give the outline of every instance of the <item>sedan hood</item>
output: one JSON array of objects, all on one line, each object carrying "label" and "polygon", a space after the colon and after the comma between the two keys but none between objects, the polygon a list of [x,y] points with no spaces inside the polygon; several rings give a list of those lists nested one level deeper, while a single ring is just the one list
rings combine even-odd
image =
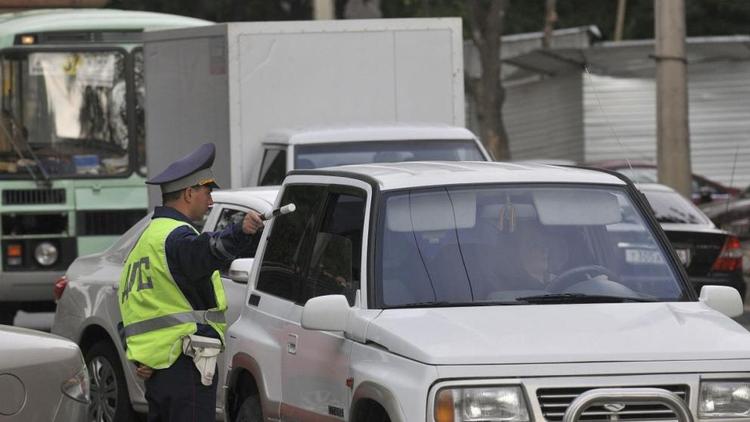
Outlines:
[{"label": "sedan hood", "polygon": [[396,354],[428,364],[442,365],[497,364],[533,364],[538,363],[703,360],[750,358],[750,333],[734,321],[698,302],[676,303],[643,303],[483,306],[446,308],[396,309],[384,310],[367,328],[367,340],[379,344]]}]

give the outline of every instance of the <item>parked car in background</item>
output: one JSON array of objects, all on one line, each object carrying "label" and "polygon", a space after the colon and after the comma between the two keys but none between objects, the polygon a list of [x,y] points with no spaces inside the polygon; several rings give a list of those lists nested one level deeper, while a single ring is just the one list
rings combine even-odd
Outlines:
[{"label": "parked car in background", "polygon": [[701,206],[702,211],[718,226],[736,235],[742,240],[746,240],[750,239],[750,185],[736,197],[725,201],[712,203]]},{"label": "parked car in background", "polygon": [[646,197],[654,212],[657,220],[661,225],[687,272],[691,282],[698,292],[704,285],[724,285],[733,287],[738,290],[744,302],[746,291],[746,285],[743,278],[742,265],[743,254],[738,237],[725,230],[720,229],[696,206],[670,187],[662,184],[636,184]]},{"label": "parked car in background", "polygon": [[[122,338],[118,332],[118,325],[122,320],[117,301],[117,290],[124,260],[150,220],[150,213],[132,227],[104,252],[77,258],[56,286],[58,301],[52,332],[73,340],[80,346],[91,376],[91,396],[90,421],[131,421],[136,417],[135,412],[147,412],[143,381],[135,375],[135,366],[126,359]],[[267,187],[212,192],[214,204],[203,224],[204,231],[221,230],[230,223],[242,221],[246,212],[250,209],[263,213],[271,210],[279,188]],[[233,281],[225,269],[221,275],[228,302],[227,323],[234,321],[239,313],[246,289],[246,281],[239,282]],[[221,405],[224,390],[219,389],[217,407]],[[223,383],[224,374],[220,373],[219,384]],[[221,354],[218,367],[223,367]]]},{"label": "parked car in background", "polygon": [[[657,166],[653,163],[633,161],[629,162],[624,160],[612,160],[608,161],[594,162],[585,164],[586,166],[600,168],[617,171],[630,179],[635,183],[658,183]],[[692,174],[692,190],[691,199],[696,204],[700,204],[715,201],[723,201],[736,196],[740,193],[739,189],[727,186],[697,174]]]},{"label": "parked car in background", "polygon": [[84,422],[89,401],[89,380],[88,373],[78,346],[71,341],[54,335],[24,328],[0,325],[0,415],[0,420],[10,422],[46,421],[53,422]]}]

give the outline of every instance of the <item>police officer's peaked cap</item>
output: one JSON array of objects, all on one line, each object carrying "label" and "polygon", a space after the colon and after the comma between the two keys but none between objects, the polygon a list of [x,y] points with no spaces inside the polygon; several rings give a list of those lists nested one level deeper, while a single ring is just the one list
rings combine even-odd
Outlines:
[{"label": "police officer's peaked cap", "polygon": [[186,156],[170,164],[164,171],[157,175],[146,181],[147,184],[156,185],[160,185],[162,193],[169,193],[178,191],[192,186],[201,185],[206,185],[213,188],[219,188],[215,181],[211,168],[215,157],[215,145],[212,143],[205,143]]}]

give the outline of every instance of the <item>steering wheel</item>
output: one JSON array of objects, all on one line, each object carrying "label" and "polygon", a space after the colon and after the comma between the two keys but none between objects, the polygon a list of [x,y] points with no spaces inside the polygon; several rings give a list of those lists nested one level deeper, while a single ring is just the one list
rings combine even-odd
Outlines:
[{"label": "steering wheel", "polygon": [[609,280],[619,283],[617,274],[605,267],[600,265],[584,265],[582,266],[574,267],[562,273],[549,282],[546,289],[551,292],[558,293],[563,292],[572,286],[583,281],[589,280],[598,275],[606,275]]}]

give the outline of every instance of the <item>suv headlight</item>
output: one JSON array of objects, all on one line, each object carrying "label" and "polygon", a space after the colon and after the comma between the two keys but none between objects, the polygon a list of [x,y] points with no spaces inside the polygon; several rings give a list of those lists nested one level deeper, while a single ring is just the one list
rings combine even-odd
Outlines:
[{"label": "suv headlight", "polygon": [[699,407],[699,418],[729,418],[746,417],[750,416],[750,381],[703,381],[700,386]]},{"label": "suv headlight", "polygon": [[504,421],[509,422],[530,422],[528,407],[523,392],[519,386],[503,386],[501,387],[457,388],[446,388],[439,391],[436,397],[434,414],[436,422]]},{"label": "suv headlight", "polygon": [[89,395],[90,381],[87,368],[84,364],[81,370],[80,370],[73,376],[64,382],[61,387],[63,393],[67,396],[74,400],[85,403],[89,403],[90,399]]}]

